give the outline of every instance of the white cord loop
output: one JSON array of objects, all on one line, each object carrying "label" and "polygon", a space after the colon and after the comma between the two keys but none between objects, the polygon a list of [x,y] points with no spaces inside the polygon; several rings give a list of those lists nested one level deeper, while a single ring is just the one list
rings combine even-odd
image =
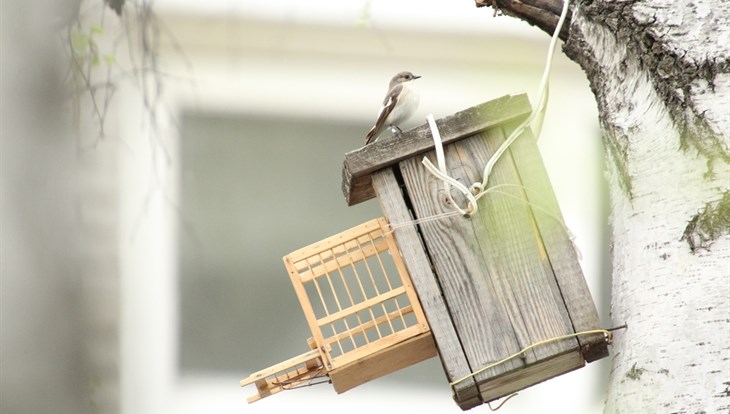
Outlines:
[{"label": "white cord loop", "polygon": [[[537,107],[526,120],[521,123],[500,146],[490,158],[484,168],[481,182],[472,183],[469,188],[448,175],[445,164],[445,159],[441,137],[432,114],[429,114],[427,118],[431,131],[435,146],[438,165],[438,170],[425,156],[422,160],[422,164],[435,176],[444,182],[444,189],[450,202],[461,214],[467,217],[478,210],[477,200],[488,192],[488,179],[495,164],[509,147],[522,133],[531,124],[536,138],[539,138],[549,93],[549,76],[556,44],[569,7],[569,0],[565,0],[557,26],[552,36],[548,51],[547,60],[539,88],[540,94]],[[466,196],[469,201],[466,209],[462,209],[453,199],[449,186],[454,186]]]},{"label": "white cord loop", "polygon": [[[530,125],[537,139],[540,135],[547,104],[549,91],[549,77],[556,44],[569,7],[569,0],[565,0],[558,23],[550,42],[546,64],[539,87],[539,97],[537,107],[526,120],[521,123],[500,146],[485,165],[482,176],[482,181],[473,183],[469,187],[449,176],[447,171],[442,140],[432,113],[427,116],[435,147],[438,168],[426,157],[422,158],[422,163],[431,174],[443,181],[444,189],[449,201],[456,211],[449,213],[443,213],[432,218],[428,217],[417,221],[426,221],[434,219],[447,217],[458,213],[467,218],[478,210],[478,199],[489,192],[500,193],[506,196],[514,197],[513,195],[498,190],[498,187],[515,185],[526,191],[530,190],[518,184],[507,184],[491,187],[487,186],[489,177],[495,164],[509,147],[522,133]],[[575,242],[575,236],[567,227],[561,218],[540,206],[522,198],[515,198],[552,217],[561,224],[574,248],[579,260],[582,260],[582,255]],[[467,208],[462,208],[454,200],[451,194],[452,186],[461,192],[468,200]]]},{"label": "white cord loop", "polygon": [[[435,148],[438,166],[440,167],[436,168],[426,156],[422,160],[422,164],[435,176],[443,181],[445,194],[447,195],[448,199],[452,206],[460,212],[463,216],[468,217],[478,210],[477,198],[464,184],[449,176],[446,167],[444,152],[441,137],[433,115],[429,114],[427,117],[428,124],[430,126]],[[469,201],[465,209],[463,209],[456,203],[451,194],[451,186],[457,188]]]}]

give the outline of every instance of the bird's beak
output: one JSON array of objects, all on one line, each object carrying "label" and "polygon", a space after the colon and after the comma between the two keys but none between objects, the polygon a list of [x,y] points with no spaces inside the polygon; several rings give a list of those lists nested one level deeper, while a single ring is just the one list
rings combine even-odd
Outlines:
[{"label": "bird's beak", "polygon": [[415,79],[418,79],[422,77],[422,76],[417,75],[413,75],[415,81]]}]

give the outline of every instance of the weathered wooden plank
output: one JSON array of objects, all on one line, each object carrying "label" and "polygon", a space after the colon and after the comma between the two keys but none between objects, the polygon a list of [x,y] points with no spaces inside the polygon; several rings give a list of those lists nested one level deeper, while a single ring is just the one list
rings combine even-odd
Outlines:
[{"label": "weathered wooden plank", "polygon": [[[474,232],[479,241],[477,254],[481,254],[490,268],[489,276],[500,297],[504,299],[511,323],[521,349],[547,339],[573,333],[572,326],[538,233],[532,219],[531,209],[526,200],[516,167],[508,150],[496,163],[489,177],[489,187],[499,188],[498,192],[488,193],[481,198],[478,212],[470,220]],[[463,180],[468,183],[482,181],[482,168],[505,140],[500,129],[495,128],[473,138],[455,143],[448,149],[447,154],[452,153],[449,162],[464,166]],[[577,342],[573,340],[553,343],[537,348],[526,354],[525,363],[531,364],[577,348]]]},{"label": "weathered wooden plank", "polygon": [[[384,236],[388,243],[390,252],[392,252],[392,259],[398,270],[398,272],[401,276],[401,281],[406,291],[409,303],[413,304],[413,311],[416,319],[416,323],[424,327],[429,325],[422,308],[411,278],[402,256],[397,246],[394,235],[392,233],[388,233]],[[380,218],[383,228],[387,228],[388,224],[387,220],[384,218]]]},{"label": "weathered wooden plank", "polygon": [[[373,197],[370,174],[384,168],[433,149],[433,142],[429,126],[425,124],[416,128],[403,132],[399,139],[382,138],[374,143],[345,154],[342,176],[342,190],[348,205],[353,205]],[[529,100],[525,94],[501,97],[446,117],[436,121],[444,144],[454,142],[484,130],[517,120],[525,119],[531,111]]]},{"label": "weathered wooden plank", "polygon": [[[348,207],[373,198],[377,195],[376,194],[372,186],[371,176],[367,173],[358,177],[353,176],[346,161],[344,162],[342,170],[342,179],[341,188]],[[403,133],[410,133],[410,130]],[[375,145],[378,141],[375,143],[370,145]]]},{"label": "weathered wooden plank", "polygon": [[[503,194],[488,194],[480,200],[478,213],[470,219],[459,217],[445,219],[422,225],[425,241],[445,293],[446,301],[471,367],[478,369],[539,341],[573,333],[573,328],[529,208],[513,161],[508,151],[496,165],[490,177],[490,186],[499,186]],[[505,138],[499,129],[493,129],[476,136],[454,143],[444,149],[451,176],[466,184],[481,180],[482,169]],[[450,210],[441,182],[432,177],[418,159],[401,162],[404,180],[418,217],[430,217]],[[526,353],[524,362],[533,365],[579,349],[575,339],[545,344]],[[477,376],[478,384],[488,383],[490,379],[522,367],[514,360],[502,366],[494,367]],[[464,197],[452,189],[455,201],[465,206]],[[575,366],[564,366],[564,370],[573,370]],[[545,378],[534,377],[535,383]]]},{"label": "weathered wooden plank", "polygon": [[[575,249],[568,235],[561,224],[563,218],[533,135],[529,130],[510,146],[514,161],[517,166],[523,185],[527,188],[526,194],[529,201],[541,207],[533,209],[536,224],[551,264],[558,286],[566,304],[573,327],[576,332],[601,329],[600,320],[580,266]],[[607,342],[602,334],[578,337],[584,358],[589,362],[608,356]],[[552,213],[554,217],[547,213]]]},{"label": "weathered wooden plank", "polygon": [[[443,368],[449,382],[465,376],[472,372],[458,338],[439,285],[432,271],[429,259],[424,250],[416,225],[398,227],[394,234],[397,243],[418,295],[438,348]],[[391,168],[386,168],[373,174],[373,187],[378,196],[382,211],[390,223],[405,223],[412,219],[404,200],[399,185]],[[475,381],[471,378],[454,386],[454,399],[464,410],[481,404]]]},{"label": "weathered wooden plank", "polygon": [[[480,253],[479,240],[473,229],[471,220],[458,215],[420,224],[424,240],[444,294],[445,301],[471,368],[476,370],[521,350],[520,344],[515,335],[506,301],[495,288],[491,275],[492,267]],[[413,158],[400,163],[404,181],[417,218],[431,217],[453,210],[443,189],[442,183],[431,175],[421,163],[419,159]],[[494,377],[524,366],[523,361],[515,359],[480,373],[474,378],[480,383]],[[454,162],[454,146],[446,148],[450,176],[463,180],[465,166]],[[426,154],[434,161],[434,152]]]},{"label": "weathered wooden plank", "polygon": [[[572,351],[541,362],[537,364],[530,365],[523,369],[513,371],[505,375],[486,383],[480,384],[480,392],[485,401],[490,401],[510,395],[525,388],[536,384],[565,373],[583,367],[585,363],[581,355],[578,351]],[[543,410],[547,412],[550,410]]]}]

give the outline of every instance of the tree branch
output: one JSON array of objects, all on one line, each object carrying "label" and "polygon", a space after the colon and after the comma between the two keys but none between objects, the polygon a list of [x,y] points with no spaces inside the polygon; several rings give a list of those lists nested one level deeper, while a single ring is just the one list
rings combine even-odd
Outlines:
[{"label": "tree branch", "polygon": [[[538,27],[547,33],[552,35],[557,25],[563,5],[563,0],[475,0],[477,7],[491,7],[495,9],[495,13],[499,12],[509,16],[515,17],[523,20],[530,24]],[[568,37],[571,17],[571,12],[569,11],[564,24],[559,35],[561,40],[566,41]]]}]

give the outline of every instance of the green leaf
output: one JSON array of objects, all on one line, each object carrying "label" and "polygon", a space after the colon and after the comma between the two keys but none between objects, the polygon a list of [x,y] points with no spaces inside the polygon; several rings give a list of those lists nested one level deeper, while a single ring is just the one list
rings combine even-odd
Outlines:
[{"label": "green leaf", "polygon": [[71,31],[71,44],[74,52],[78,55],[85,55],[88,50],[90,42],[89,36],[82,32],[77,30]]},{"label": "green leaf", "polygon": [[90,27],[90,32],[93,36],[93,34],[103,34],[104,32],[104,28],[99,25],[94,25]]},{"label": "green leaf", "polygon": [[356,27],[361,28],[366,27],[371,20],[370,11],[371,1],[369,0],[364,3],[359,15],[355,23]]},{"label": "green leaf", "polygon": [[104,61],[105,61],[107,65],[112,65],[116,63],[116,59],[114,54],[108,54],[104,56]]}]

